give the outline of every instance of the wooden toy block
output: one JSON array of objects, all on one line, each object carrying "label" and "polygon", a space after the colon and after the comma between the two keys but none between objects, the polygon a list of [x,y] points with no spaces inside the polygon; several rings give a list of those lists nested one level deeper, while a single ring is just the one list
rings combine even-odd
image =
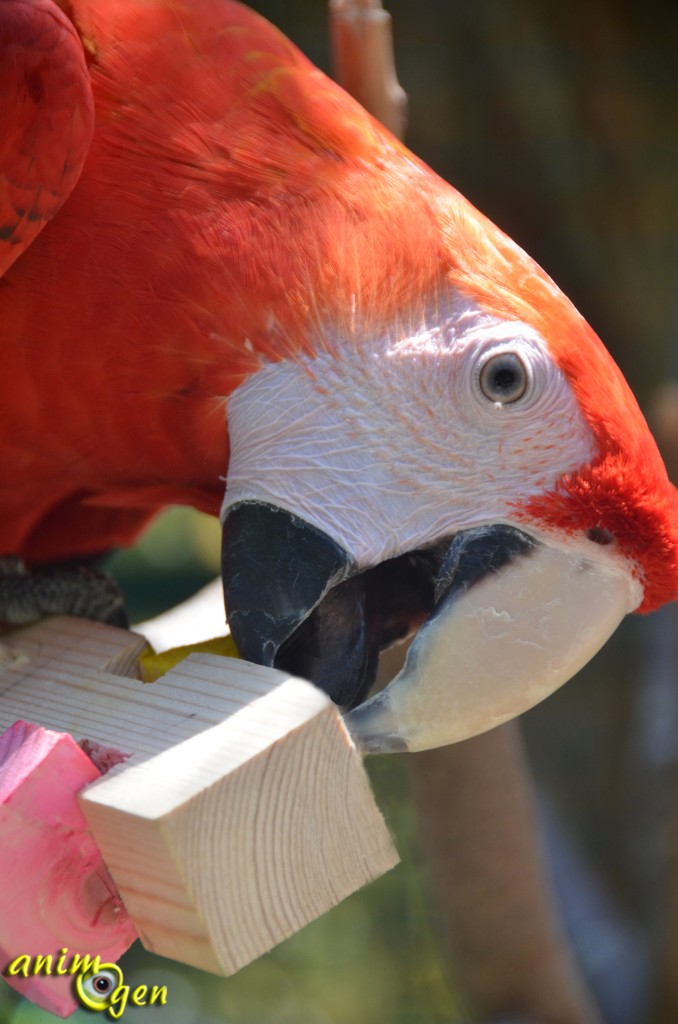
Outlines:
[{"label": "wooden toy block", "polygon": [[58,1016],[68,1016],[78,1007],[73,994],[73,978],[66,972],[74,953],[84,953],[96,949],[103,961],[117,961],[137,936],[76,801],[77,792],[101,774],[70,736],[18,721],[0,737],[0,879],[0,971],[18,958],[52,955],[55,966],[63,952],[62,974],[31,974],[26,962],[16,964],[16,973],[4,974],[8,983],[23,995]]},{"label": "wooden toy block", "polygon": [[146,686],[132,676],[145,641],[128,632],[73,619],[55,618],[3,637],[0,664],[0,724],[27,717],[88,741],[105,761],[128,757],[80,794],[81,807],[142,942],[150,950],[217,973],[228,974],[239,969],[397,863],[390,836],[373,799],[364,769],[334,704],[312,685],[278,671],[211,655],[193,655],[155,683]]}]

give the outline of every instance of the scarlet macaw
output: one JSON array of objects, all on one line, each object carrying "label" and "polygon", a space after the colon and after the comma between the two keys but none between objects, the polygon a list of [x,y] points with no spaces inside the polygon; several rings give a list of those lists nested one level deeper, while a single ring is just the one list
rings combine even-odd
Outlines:
[{"label": "scarlet macaw", "polygon": [[[172,502],[222,515],[224,588],[230,626],[243,657],[304,674],[347,708],[356,740],[367,750],[421,749],[479,733],[525,709],[572,675],[602,645],[627,612],[654,610],[678,592],[678,500],[635,399],[598,338],[544,272],[508,238],[388,133],[263,18],[229,0],[5,0],[0,7],[0,204],[2,477],[0,481],[0,550],[37,565],[87,557],[132,542],[154,513]],[[380,648],[418,629],[404,669],[385,691],[364,703]]]}]

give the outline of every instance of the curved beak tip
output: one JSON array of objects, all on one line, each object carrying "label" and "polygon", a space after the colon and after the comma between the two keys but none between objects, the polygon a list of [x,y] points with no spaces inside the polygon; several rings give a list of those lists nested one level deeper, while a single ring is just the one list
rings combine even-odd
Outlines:
[{"label": "curved beak tip", "polygon": [[403,752],[408,749],[406,741],[398,734],[396,723],[391,711],[389,696],[381,692],[344,716],[346,726],[357,749],[362,755],[384,753]]}]

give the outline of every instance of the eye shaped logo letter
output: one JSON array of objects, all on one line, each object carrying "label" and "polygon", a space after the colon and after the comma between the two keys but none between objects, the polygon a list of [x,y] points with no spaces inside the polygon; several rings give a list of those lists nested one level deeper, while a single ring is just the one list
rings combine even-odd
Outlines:
[{"label": "eye shaped logo letter", "polygon": [[112,998],[123,984],[123,974],[118,965],[110,963],[99,964],[98,970],[91,969],[75,977],[75,987],[77,996],[83,1005],[92,1011],[104,1011],[112,1005]]}]

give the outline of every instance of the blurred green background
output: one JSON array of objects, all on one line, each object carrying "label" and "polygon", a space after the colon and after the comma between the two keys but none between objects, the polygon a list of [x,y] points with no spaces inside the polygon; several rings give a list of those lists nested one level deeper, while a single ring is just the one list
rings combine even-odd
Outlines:
[{"label": "blurred green background", "polygon": [[[672,0],[633,3],[620,0],[391,0],[399,78],[411,101],[407,144],[538,260],[597,330],[623,370],[646,411],[660,385],[678,371],[676,343],[678,251],[678,5]],[[435,894],[428,887],[411,804],[406,758],[373,759],[370,768],[378,798],[395,835],[403,865],[232,979],[216,979],[133,950],[123,961],[126,979],[169,985],[169,1005],[156,1009],[128,1009],[124,1020],[180,1024],[432,1024],[463,1019],[434,927]],[[630,619],[584,673],[526,718],[527,733],[541,789],[616,902],[625,923],[649,951],[673,911],[660,892],[670,875],[655,794],[675,786],[675,752],[669,742],[661,766],[649,765],[638,750],[653,743],[652,721],[643,717],[641,693],[652,692],[658,650],[664,659],[662,686],[675,670],[675,615],[669,613],[651,623]],[[186,510],[172,510],[159,520],[134,551],[119,553],[112,564],[136,621],[175,604],[218,573],[219,539],[216,523]],[[251,5],[275,22],[322,68],[330,69],[324,0],[259,0]],[[0,1021],[29,1024],[53,1020],[1,989]],[[609,1021],[678,1019],[641,1009],[635,1019],[610,1004]],[[580,951],[594,977],[595,959],[579,935]]]}]

